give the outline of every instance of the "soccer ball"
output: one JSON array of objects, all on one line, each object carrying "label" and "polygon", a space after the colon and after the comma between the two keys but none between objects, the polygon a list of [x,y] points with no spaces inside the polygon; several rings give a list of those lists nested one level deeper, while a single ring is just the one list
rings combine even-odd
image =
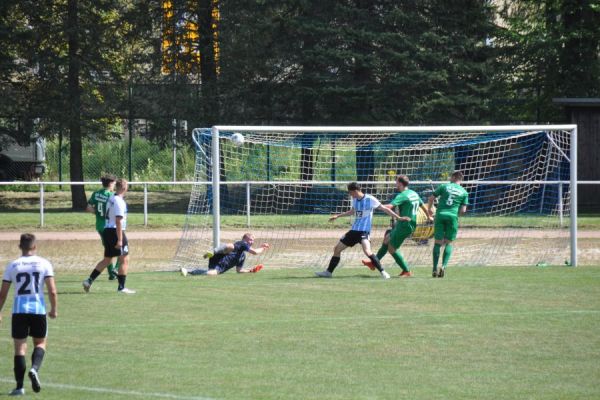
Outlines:
[{"label": "soccer ball", "polygon": [[244,143],[245,139],[243,135],[239,133],[234,133],[230,138],[231,142],[237,147],[241,146]]}]

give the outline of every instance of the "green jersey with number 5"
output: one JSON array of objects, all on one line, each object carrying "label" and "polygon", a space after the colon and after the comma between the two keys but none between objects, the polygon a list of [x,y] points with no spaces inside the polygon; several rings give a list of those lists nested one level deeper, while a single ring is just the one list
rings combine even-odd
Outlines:
[{"label": "green jersey with number 5", "polygon": [[441,214],[450,215],[458,217],[460,207],[463,205],[468,205],[468,194],[463,187],[455,183],[441,184],[433,193],[434,197],[439,197],[436,214]]},{"label": "green jersey with number 5", "polygon": [[107,203],[109,199],[113,194],[112,192],[104,188],[95,191],[91,196],[88,202],[94,209],[96,217],[96,229],[100,234],[104,230],[106,218],[106,209]]},{"label": "green jersey with number 5", "polygon": [[416,227],[417,221],[417,215],[419,207],[423,203],[420,197],[417,193],[410,189],[407,189],[397,194],[390,204],[397,206],[399,210],[398,214],[402,217],[410,217],[411,221],[407,223],[413,227]]}]

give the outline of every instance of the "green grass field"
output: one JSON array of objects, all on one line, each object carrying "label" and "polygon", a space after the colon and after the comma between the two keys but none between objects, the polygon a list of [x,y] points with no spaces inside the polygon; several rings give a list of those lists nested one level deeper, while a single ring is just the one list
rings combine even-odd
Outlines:
[{"label": "green grass field", "polygon": [[[115,284],[101,276],[87,296],[79,285],[85,274],[58,274],[59,318],[50,322],[50,345],[41,372],[43,388],[40,399],[400,399],[600,399],[600,267],[460,268],[450,269],[445,279],[431,279],[428,269],[416,269],[416,278],[384,281],[366,269],[340,269],[332,280],[312,278],[313,269],[267,270],[255,275],[226,274],[217,278],[183,277],[176,273],[132,273],[127,284],[139,292],[131,297],[115,293]],[[0,374],[1,393],[13,388],[9,308],[7,303],[0,331],[2,358]]]}]

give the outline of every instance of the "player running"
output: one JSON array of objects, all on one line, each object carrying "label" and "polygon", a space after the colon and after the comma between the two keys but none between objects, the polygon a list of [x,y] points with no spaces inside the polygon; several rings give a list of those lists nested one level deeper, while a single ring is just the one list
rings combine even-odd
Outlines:
[{"label": "player running", "polygon": [[203,257],[209,259],[208,269],[197,269],[190,271],[183,267],[179,270],[183,276],[192,275],[205,275],[214,276],[222,274],[235,267],[237,273],[254,273],[259,272],[263,267],[262,263],[252,268],[243,268],[246,257],[246,252],[255,255],[261,254],[271,246],[267,243],[263,243],[257,248],[252,247],[255,240],[254,235],[250,233],[245,233],[240,241],[233,243],[223,244],[214,249],[214,251],[205,253]]},{"label": "player running", "polygon": [[[114,175],[106,175],[101,178],[102,188],[92,193],[87,205],[86,212],[95,213],[96,217],[96,229],[102,239],[103,247],[104,245],[103,234],[106,218],[106,209],[109,198],[113,195],[116,178]],[[117,277],[116,268],[112,263],[107,266],[108,275],[109,275],[108,279],[113,280]]]},{"label": "player running", "polygon": [[347,211],[337,215],[330,216],[329,222],[343,216],[356,215],[351,230],[345,233],[334,248],[334,253],[326,270],[315,272],[317,277],[331,278],[333,272],[339,263],[342,250],[360,243],[364,253],[369,258],[373,265],[380,273],[383,279],[389,279],[390,275],[384,270],[378,258],[372,253],[369,236],[372,225],[373,211],[380,210],[394,218],[399,219],[400,217],[392,210],[383,206],[374,196],[363,193],[361,188],[356,182],[352,182],[346,187],[352,199],[352,207]]},{"label": "player running", "polygon": [[128,189],[128,184],[127,180],[121,178],[116,181],[116,193],[109,200],[107,204],[106,215],[106,225],[103,232],[104,252],[104,256],[103,260],[99,262],[91,273],[88,279],[85,279],[82,283],[85,292],[89,292],[93,282],[100,275],[103,270],[117,258],[119,267],[117,276],[118,282],[118,292],[125,294],[135,294],[135,291],[125,287],[128,265],[129,255],[128,241],[125,233],[127,222],[127,207],[124,197]]},{"label": "player running", "polygon": [[[390,233],[386,250],[391,254],[397,264],[402,270],[400,277],[411,277],[412,273],[408,265],[399,249],[403,242],[415,231],[417,224],[417,214],[420,207],[426,214],[431,219],[430,213],[417,193],[408,188],[409,184],[409,178],[405,175],[399,175],[396,180],[396,187],[398,192],[394,199],[386,207],[398,207],[400,217],[394,226]],[[370,268],[374,269],[372,264],[365,259],[362,263]]]},{"label": "player running", "polygon": [[49,261],[36,255],[36,237],[31,234],[21,234],[19,246],[23,255],[8,265],[4,273],[2,285],[0,289],[0,312],[4,305],[11,285],[15,284],[14,298],[12,312],[12,335],[14,342],[14,374],[17,387],[8,394],[12,396],[25,395],[23,384],[26,367],[27,337],[32,336],[34,348],[32,355],[32,364],[28,374],[34,392],[40,392],[41,386],[39,372],[45,353],[47,338],[47,326],[46,307],[44,299],[44,282],[47,289],[51,307],[48,316],[52,318],[57,318],[57,294],[52,266]]},{"label": "player running", "polygon": [[[466,212],[466,208],[468,204],[468,194],[464,188],[460,185],[463,179],[463,172],[456,171],[452,174],[450,183],[443,184],[438,187],[428,199],[428,207],[431,211],[435,198],[439,197],[438,205],[435,217],[434,228],[434,232],[435,244],[433,250],[433,265],[432,276],[435,277],[443,278],[453,249],[452,243],[456,238],[459,226],[458,221],[458,214],[462,215]],[[445,245],[441,267],[438,271],[438,267],[441,245]]]}]

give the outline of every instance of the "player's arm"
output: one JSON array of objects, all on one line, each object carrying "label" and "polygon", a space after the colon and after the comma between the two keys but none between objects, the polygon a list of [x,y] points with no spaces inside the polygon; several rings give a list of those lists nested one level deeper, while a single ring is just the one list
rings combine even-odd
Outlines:
[{"label": "player's arm", "polygon": [[459,209],[459,215],[461,215],[461,216],[465,214],[466,213],[467,205],[461,205]]},{"label": "player's arm", "polygon": [[380,205],[375,209],[381,211],[395,219],[403,221],[410,221],[410,217],[401,217],[390,208],[389,208],[384,205]]},{"label": "player's arm", "polygon": [[3,280],[2,285],[0,289],[0,322],[2,319],[1,311],[5,303],[11,284],[11,282]]},{"label": "player's arm", "polygon": [[51,318],[57,318],[57,291],[54,278],[55,277],[49,276],[45,278],[45,282],[49,299],[51,305],[51,309],[48,315]]},{"label": "player's arm", "polygon": [[94,213],[95,211],[94,206],[93,206],[90,204],[88,204],[85,211],[90,213]]},{"label": "player's arm", "polygon": [[263,243],[257,248],[250,248],[248,251],[249,253],[253,255],[257,255],[262,253],[270,247],[271,246],[267,243]]},{"label": "player's arm", "polygon": [[115,246],[116,248],[120,248],[122,247],[123,239],[123,233],[122,224],[123,216],[116,216],[115,218],[116,226],[117,242]]},{"label": "player's arm", "polygon": [[342,217],[352,215],[354,214],[354,208],[352,208],[340,214],[334,215],[329,218],[329,221],[332,221],[340,217]]},{"label": "player's arm", "polygon": [[428,201],[427,206],[423,203],[421,202],[420,206],[419,206],[422,211],[424,211],[427,216],[429,222],[432,222],[433,220],[433,215]]}]

